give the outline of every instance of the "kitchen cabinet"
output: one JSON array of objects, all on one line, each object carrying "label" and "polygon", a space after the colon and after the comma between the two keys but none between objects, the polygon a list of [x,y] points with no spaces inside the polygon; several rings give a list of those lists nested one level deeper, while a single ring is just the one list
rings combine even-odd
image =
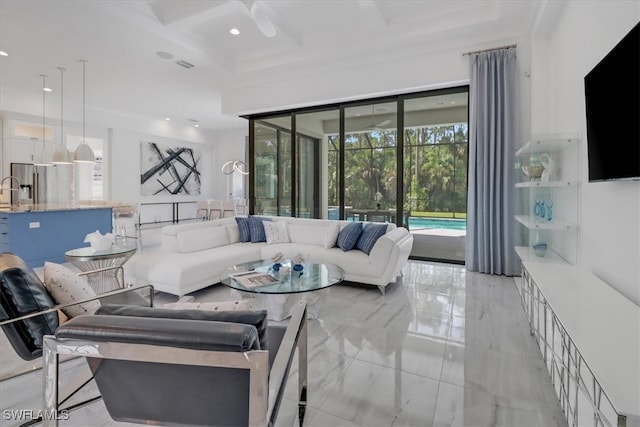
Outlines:
[{"label": "kitchen cabinet", "polygon": [[98,230],[103,234],[112,232],[112,215],[111,208],[100,208],[64,209],[44,206],[30,210],[18,207],[10,208],[4,208],[0,210],[0,248],[3,252],[7,251],[19,255],[30,267],[40,267],[47,261],[62,263],[66,261],[64,254],[67,250],[88,246],[84,241],[85,235]]}]

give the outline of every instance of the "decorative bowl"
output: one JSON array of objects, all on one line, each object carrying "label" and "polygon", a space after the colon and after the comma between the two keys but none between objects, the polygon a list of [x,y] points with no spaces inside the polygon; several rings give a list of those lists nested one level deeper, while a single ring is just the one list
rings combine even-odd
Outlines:
[{"label": "decorative bowl", "polygon": [[541,177],[544,170],[544,167],[539,165],[535,166],[531,165],[523,165],[522,168],[523,173],[531,180],[535,179],[539,179]]},{"label": "decorative bowl", "polygon": [[273,271],[279,271],[282,266],[282,264],[278,262],[274,263],[272,267]]},{"label": "decorative bowl", "polygon": [[303,270],[303,264],[294,264],[292,268],[293,270],[294,271],[299,272]]},{"label": "decorative bowl", "polygon": [[546,254],[548,246],[546,243],[538,243],[533,245],[534,251],[537,257],[544,257]]}]

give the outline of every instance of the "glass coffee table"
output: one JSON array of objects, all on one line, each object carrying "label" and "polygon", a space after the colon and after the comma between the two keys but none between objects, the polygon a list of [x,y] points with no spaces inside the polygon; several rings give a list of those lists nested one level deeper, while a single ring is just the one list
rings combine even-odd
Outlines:
[{"label": "glass coffee table", "polygon": [[262,260],[249,262],[236,265],[228,269],[223,273],[221,282],[226,286],[238,292],[242,298],[254,298],[256,308],[267,308],[270,320],[283,320],[289,316],[289,312],[293,305],[302,298],[307,301],[307,311],[310,318],[316,318],[326,295],[323,291],[334,285],[343,281],[345,272],[341,267],[328,263],[322,263],[304,262],[302,271],[295,271],[291,260],[280,261],[281,266],[278,271],[274,270],[273,261],[269,260]]}]

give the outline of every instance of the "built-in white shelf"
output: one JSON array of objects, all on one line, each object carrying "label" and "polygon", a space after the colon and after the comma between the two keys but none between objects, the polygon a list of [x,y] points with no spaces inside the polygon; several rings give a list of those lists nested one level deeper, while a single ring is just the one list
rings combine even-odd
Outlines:
[{"label": "built-in white shelf", "polygon": [[515,186],[517,188],[553,188],[572,187],[576,185],[576,182],[566,181],[527,181],[525,182],[516,183]]},{"label": "built-in white shelf", "polygon": [[537,342],[549,371],[557,393],[570,425],[640,426],[640,307],[591,273],[582,268],[569,265],[523,262],[523,285],[520,289],[524,308],[531,325],[531,331]]},{"label": "built-in white shelf", "polygon": [[524,262],[546,263],[553,264],[567,264],[567,262],[549,247],[544,257],[538,257],[533,249],[534,248],[523,246],[516,246],[515,251],[519,258]]},{"label": "built-in white shelf", "polygon": [[528,140],[521,148],[516,151],[515,155],[519,156],[540,153],[551,152],[569,148],[578,143],[579,139],[577,135],[541,135]]},{"label": "built-in white shelf", "polygon": [[544,221],[537,218],[533,216],[523,215],[515,215],[515,219],[520,223],[526,227],[530,229],[547,230],[573,230],[577,228],[577,225],[574,223],[560,219],[555,219],[551,221]]}]

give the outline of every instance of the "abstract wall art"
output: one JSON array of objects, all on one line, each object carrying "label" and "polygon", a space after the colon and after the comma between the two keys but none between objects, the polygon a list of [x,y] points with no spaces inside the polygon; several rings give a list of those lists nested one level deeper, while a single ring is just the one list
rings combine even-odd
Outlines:
[{"label": "abstract wall art", "polygon": [[192,148],[182,147],[176,147],[150,142],[141,141],[141,195],[199,195],[201,191],[201,178],[199,168],[201,157],[200,151]]}]

